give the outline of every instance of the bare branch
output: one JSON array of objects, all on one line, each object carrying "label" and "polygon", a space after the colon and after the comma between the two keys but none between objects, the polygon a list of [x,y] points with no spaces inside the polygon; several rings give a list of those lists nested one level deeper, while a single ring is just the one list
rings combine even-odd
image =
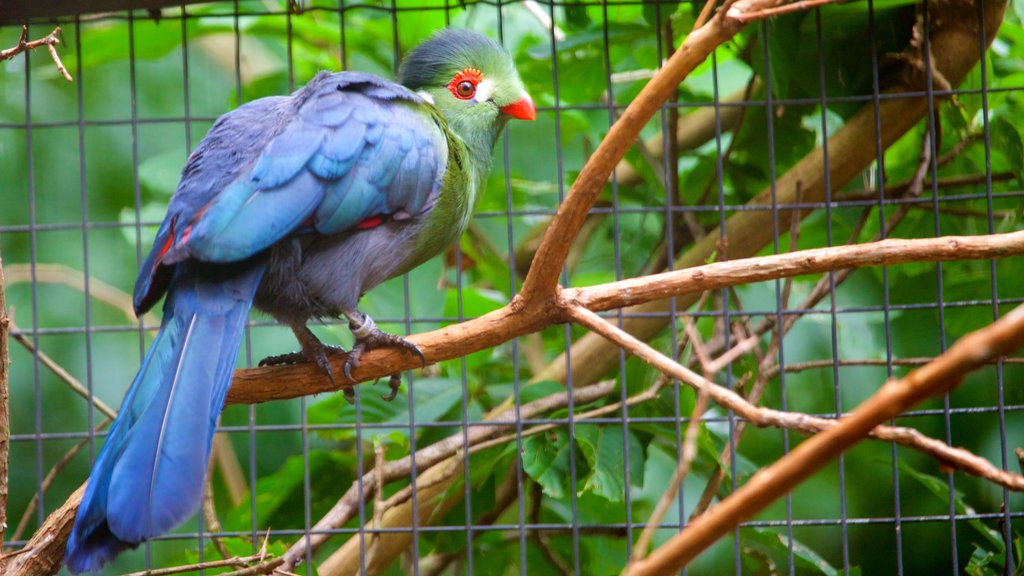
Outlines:
[{"label": "bare branch", "polygon": [[[679,48],[630,104],[612,127],[581,171],[551,223],[537,252],[536,259],[525,280],[521,296],[527,303],[550,297],[555,292],[559,273],[572,244],[568,239],[574,239],[587,215],[616,165],[623,157],[648,121],[684,78],[701,63],[719,46],[733,37],[743,27],[740,22],[726,16],[725,11],[721,11],[705,25],[689,34]],[[780,0],[748,0],[758,6],[767,8],[776,5]]]},{"label": "bare branch", "polygon": [[69,82],[73,82],[72,78],[60,59],[55,47],[60,41],[58,36],[61,32],[60,27],[56,27],[50,34],[45,37],[31,41],[27,41],[28,26],[23,24],[22,33],[17,45],[8,49],[0,50],[0,61],[9,60],[22,53],[46,45],[59,73]]},{"label": "bare branch", "polygon": [[[706,391],[712,400],[724,408],[735,411],[739,416],[757,425],[791,429],[810,434],[814,434],[837,427],[837,420],[816,417],[801,413],[787,412],[755,406],[733,391],[718,385],[690,370],[587,309],[569,304],[568,316],[575,322],[592,330],[641,359],[671,378],[677,379],[702,392]],[[996,467],[986,460],[966,450],[951,447],[940,441],[928,437],[913,429],[900,427],[879,426],[870,431],[871,436],[879,440],[890,441],[919,451],[933,458],[945,466],[992,481],[1015,491],[1024,491],[1024,477]]]},{"label": "bare branch", "polygon": [[230,557],[222,560],[203,562],[187,565],[177,566],[168,568],[148,570],[126,574],[125,576],[165,576],[214,568],[247,566],[252,563],[262,561],[265,555],[260,554],[243,557]]},{"label": "bare branch", "polygon": [[565,289],[565,298],[592,310],[601,311],[666,299],[671,297],[768,280],[870,266],[887,266],[915,261],[938,261],[1003,257],[1024,251],[1024,231],[986,236],[950,237],[914,240],[890,239],[871,243],[806,250],[762,257],[720,262],[584,288]]},{"label": "bare branch", "polygon": [[[5,299],[5,287],[2,255],[0,257],[0,553],[2,553],[4,538],[7,526],[8,475],[10,440],[9,387],[9,342],[8,337],[10,325]],[[0,561],[0,571],[3,571],[5,562]]]},{"label": "bare branch", "polygon": [[744,2],[737,2],[729,10],[729,16],[742,22],[747,23],[755,20],[789,13],[829,4],[840,2],[844,0],[799,0],[794,2],[775,7],[759,9]]},{"label": "bare branch", "polygon": [[[884,150],[924,118],[929,108],[927,98],[885,99],[876,107],[874,103],[867,103],[828,139],[827,157],[818,149],[807,155],[776,181],[774,186],[763,190],[747,204],[750,209],[737,212],[726,221],[723,228],[713,230],[675,261],[674,268],[681,269],[703,264],[716,252],[718,239],[729,239],[731,257],[747,257],[755,254],[770,242],[777,231],[788,227],[790,218],[807,216],[813,209],[774,211],[771,207],[793,204],[797,185],[801,186],[802,201],[806,204],[821,203],[826,197],[826,183],[834,192],[857,176],[876,159],[876,148],[862,143],[879,141]],[[1006,0],[984,0],[985,23],[978,23],[976,9],[972,3],[938,2],[930,12],[932,22],[938,22],[929,38],[933,62],[951,84],[958,85],[978,61],[979,52],[962,50],[967,41],[972,45],[989,44],[995,36],[1006,8]],[[571,350],[552,361],[544,371],[534,375],[537,380],[567,381],[566,358],[571,354],[574,384],[594,382],[602,377],[618,359],[611,345],[595,334],[588,334],[574,343]],[[628,310],[633,317],[626,320],[624,328],[644,341],[664,329],[669,303],[658,301]],[[551,242],[569,245],[575,227],[565,225],[552,236]],[[675,304],[678,309],[692,306],[697,297],[690,295],[678,299]],[[712,28],[722,15],[720,11],[699,33]],[[894,81],[887,89],[898,90],[903,87]],[[571,194],[561,208],[567,210],[572,200]],[[881,133],[876,134],[876,125],[881,127]],[[772,226],[778,217],[778,228]],[[748,1],[743,7],[753,7]]]},{"label": "bare branch", "polygon": [[633,559],[641,559],[645,556],[656,531],[673,501],[690,469],[697,452],[696,445],[697,437],[700,427],[700,420],[706,410],[708,398],[708,394],[704,392],[699,392],[686,433],[683,449],[683,457],[679,462],[667,489],[663,493],[633,549]]},{"label": "bare branch", "polygon": [[667,573],[681,569],[698,554],[745,519],[754,515],[830,462],[842,452],[867,436],[873,430],[877,433],[880,424],[897,416],[911,406],[931,396],[945,393],[958,385],[966,374],[999,357],[1017,350],[1024,342],[1024,305],[990,325],[961,338],[944,354],[931,363],[898,380],[890,380],[870,398],[827,430],[805,441],[775,463],[755,474],[742,488],[688,525],[686,529],[648,557],[629,566],[625,573],[632,576]]}]

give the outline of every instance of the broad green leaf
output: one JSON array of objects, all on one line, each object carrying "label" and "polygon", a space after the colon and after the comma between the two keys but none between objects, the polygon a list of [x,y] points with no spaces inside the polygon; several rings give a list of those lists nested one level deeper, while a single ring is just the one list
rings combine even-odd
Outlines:
[{"label": "broad green leaf", "polygon": [[[909,476],[914,479],[931,494],[945,504],[949,503],[949,488],[946,480],[920,472],[913,468],[901,458],[898,463],[900,473]],[[988,527],[980,520],[975,517],[966,522],[980,535],[985,538],[997,555],[1003,554],[1005,546],[999,532]],[[966,503],[962,493],[954,491],[954,503],[957,515],[976,516],[976,511]]]},{"label": "broad green leaf", "polygon": [[1011,121],[1002,116],[998,116],[990,122],[992,148],[1005,156],[1008,164],[1016,175],[1019,184],[1024,184],[1024,141],[1018,128],[1019,124]]},{"label": "broad green leaf", "polygon": [[[584,424],[575,427],[576,442],[583,456],[590,468],[589,472],[582,482],[581,492],[590,491],[612,502],[623,501],[626,489],[625,482],[626,463],[623,430],[622,426],[603,426]],[[643,486],[644,452],[643,447],[635,436],[629,434],[629,463],[630,481],[633,486]]]},{"label": "broad green leaf", "polygon": [[837,576],[840,572],[815,551],[797,540],[789,541],[787,536],[777,531],[765,528],[754,527],[750,530],[742,530],[742,537],[745,545],[761,548],[764,552],[771,552],[784,557],[788,555],[790,547],[792,547],[794,562],[799,567],[827,576]]},{"label": "broad green leaf", "polygon": [[558,428],[526,438],[523,442],[523,454],[522,458],[524,471],[535,481],[542,486],[544,494],[552,498],[560,499],[566,497],[569,477],[570,454],[568,433],[563,428]]},{"label": "broad green leaf", "polygon": [[[360,385],[362,422],[386,425],[362,430],[362,439],[367,442],[385,438],[404,446],[408,440],[409,426],[409,416],[408,395],[400,393],[399,397],[390,402],[379,397],[387,390],[385,386]],[[416,424],[436,422],[461,403],[462,385],[458,379],[416,379],[413,384],[415,401],[414,416]],[[309,423],[317,425],[350,425],[343,428],[316,431],[319,435],[335,440],[354,440],[356,436],[356,410],[341,394],[336,394],[309,407],[307,411]]]},{"label": "broad green leaf", "polygon": [[658,26],[663,25],[666,20],[677,11],[680,4],[679,0],[655,0],[652,2],[644,2],[642,8],[642,13],[645,21],[652,26]]}]

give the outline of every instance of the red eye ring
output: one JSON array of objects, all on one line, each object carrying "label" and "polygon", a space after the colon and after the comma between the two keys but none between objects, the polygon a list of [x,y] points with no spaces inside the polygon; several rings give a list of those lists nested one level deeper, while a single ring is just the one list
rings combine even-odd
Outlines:
[{"label": "red eye ring", "polygon": [[457,99],[468,100],[476,94],[477,86],[483,79],[483,75],[480,70],[473,68],[467,68],[455,75],[447,87]]}]

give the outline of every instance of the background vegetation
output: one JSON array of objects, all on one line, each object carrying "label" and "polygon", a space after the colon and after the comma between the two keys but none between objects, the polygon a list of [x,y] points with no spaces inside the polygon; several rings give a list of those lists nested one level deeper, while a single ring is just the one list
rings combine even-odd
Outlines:
[{"label": "background vegetation", "polygon": [[[420,332],[496,309],[512,297],[549,216],[619,109],[630,101],[670,49],[692,26],[701,6],[678,2],[538,5],[559,27],[555,33],[522,3],[446,5],[420,0],[349,4],[303,3],[295,14],[281,1],[244,1],[164,10],[158,19],[140,10],[65,23],[61,54],[76,83],[66,84],[43,51],[0,65],[0,239],[14,320],[29,339],[107,403],[116,407],[153,332],[98,295],[105,284],[128,294],[187,155],[218,115],[249,99],[292,91],[320,70],[353,69],[391,77],[402,53],[444,25],[472,28],[502,38],[541,111],[535,123],[514,123],[496,151],[495,169],[461,253],[440,258],[367,294],[363,309],[397,332]],[[665,148],[626,157],[637,175],[608,187],[571,256],[564,282],[582,286],[658,271],[668,251],[676,254],[813,150],[861,105],[908,45],[920,10],[911,0],[878,0],[857,2],[789,15],[749,27],[686,80],[677,93],[680,116],[739,92],[745,110],[737,127],[669,159],[678,177],[678,199],[661,163]],[[451,434],[515,393],[525,402],[561,389],[560,384],[530,379],[583,332],[554,326],[535,336],[416,372],[393,404],[378,401],[378,389],[363,387],[358,411],[337,395],[227,409],[221,421],[239,464],[219,466],[213,488],[228,549],[249,555],[270,528],[270,550],[283,551],[353,483],[358,465],[373,466],[373,446],[384,445],[391,460]],[[630,408],[628,425],[618,416],[523,439],[520,461],[515,441],[473,455],[468,505],[458,505],[439,523],[452,529],[420,531],[415,550],[480,574],[519,573],[524,558],[532,575],[577,566],[585,574],[616,574],[676,466],[683,416],[693,411],[693,391],[669,386],[655,400]],[[947,473],[919,454],[872,442],[862,445],[697,560],[694,573],[896,573],[1002,573],[1006,570],[1001,507],[1008,502],[1019,563],[1022,499],[984,481]],[[856,272],[789,332],[781,346],[786,366],[813,360],[875,361],[935,356],[963,333],[990,323],[997,306],[1021,302],[1022,263],[1011,261],[900,266]],[[937,101],[937,156],[949,160],[931,171],[924,198],[893,231],[900,238],[1019,230],[1024,153],[1019,121],[1024,115],[1024,32],[1021,3],[1013,3],[991,50],[954,98]],[[46,473],[103,418],[23,348],[12,349],[11,525],[16,524]],[[931,402],[902,422],[1015,469],[1014,446],[1024,433],[1024,394],[1017,365],[982,370],[946,399]],[[871,210],[861,231],[854,232],[866,204],[854,191],[909,181],[917,165],[925,132],[924,123],[885,151],[884,163],[844,189],[846,200],[814,213],[799,226],[798,248],[870,240],[893,209]],[[818,415],[851,409],[903,366],[828,365],[773,378],[763,404]],[[780,285],[772,281],[714,297],[694,317],[706,340],[720,334],[725,309],[733,322],[776,315]],[[734,422],[712,408],[698,438],[699,455],[666,524],[688,516],[718,462]],[[719,491],[723,495],[800,440],[782,430],[749,430]],[[114,571],[183,564],[216,556],[208,539],[162,540],[117,560]],[[27,522],[22,539],[86,477],[97,443],[68,462]],[[296,346],[290,332],[256,315],[239,362],[244,366]],[[625,396],[650,388],[660,375],[641,362],[624,358],[615,372]],[[728,386],[759,368],[753,356],[741,358],[718,376]],[[521,497],[503,503],[499,489],[522,463]],[[515,526],[524,521],[553,527],[521,545]],[[669,106],[643,132],[652,140],[674,121]],[[329,341],[350,342],[345,326],[329,324],[316,329]],[[790,302],[802,302],[817,278],[795,280]],[[653,342],[662,351],[679,343],[681,324]],[[465,532],[493,509],[500,529]],[[0,48],[15,45],[21,27],[0,26]],[[789,250],[789,230],[777,230],[779,241],[763,253]],[[945,186],[951,179],[988,175],[967,185]],[[665,218],[672,206],[689,205],[684,217]],[[89,279],[87,292],[73,286],[79,272]],[[40,23],[29,36],[44,36],[53,26]],[[660,530],[655,546],[674,532]],[[195,534],[197,520],[180,531]]]}]

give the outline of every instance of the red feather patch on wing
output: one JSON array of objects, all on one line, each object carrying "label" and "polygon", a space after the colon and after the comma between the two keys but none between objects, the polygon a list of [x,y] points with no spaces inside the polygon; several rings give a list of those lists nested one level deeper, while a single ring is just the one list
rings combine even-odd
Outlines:
[{"label": "red feather patch on wing", "polygon": [[361,221],[356,224],[356,228],[363,230],[374,228],[381,225],[385,222],[385,217],[380,215],[376,215],[367,218]]}]

